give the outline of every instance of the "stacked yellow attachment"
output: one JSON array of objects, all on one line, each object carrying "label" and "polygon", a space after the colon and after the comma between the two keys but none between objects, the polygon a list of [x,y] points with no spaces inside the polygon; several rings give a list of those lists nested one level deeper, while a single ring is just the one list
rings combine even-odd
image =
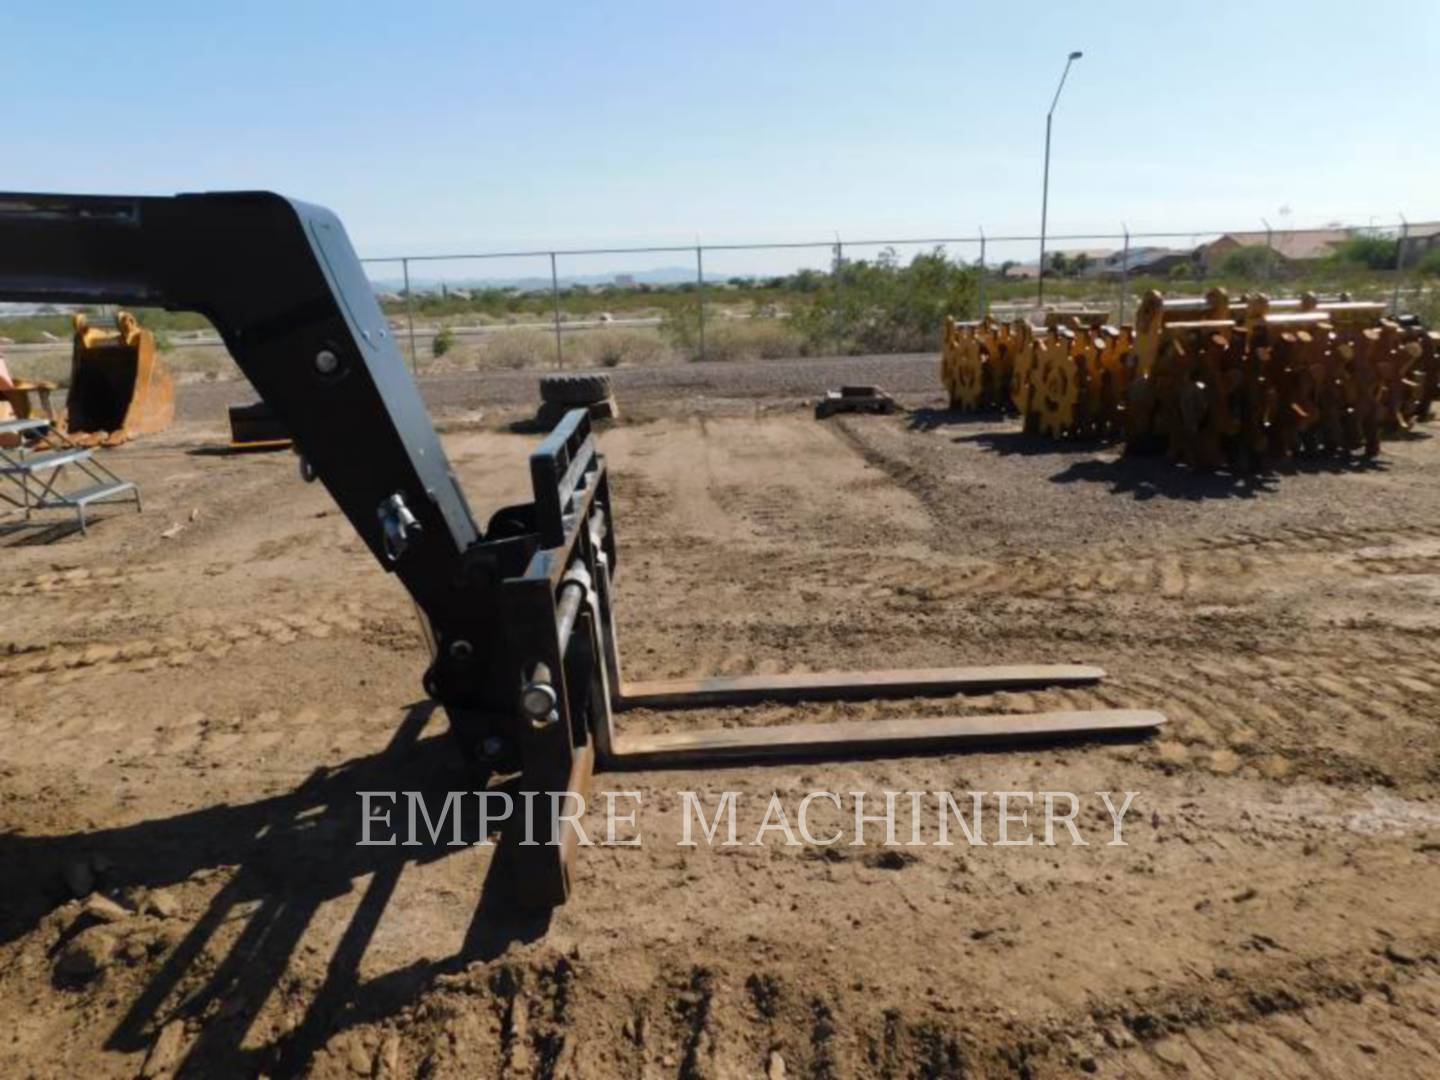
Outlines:
[{"label": "stacked yellow attachment", "polygon": [[945,321],[941,374],[953,408],[969,411],[996,409],[1019,413],[1027,431],[1058,439],[1121,437],[1130,452],[1157,450],[1194,467],[1252,470],[1279,459],[1317,452],[1377,454],[1382,435],[1407,429],[1428,416],[1440,386],[1440,334],[1426,331],[1415,319],[1386,319],[1383,304],[1304,296],[1291,300],[1270,300],[1262,295],[1233,302],[1218,288],[1200,298],[1166,299],[1153,290],[1142,299],[1134,326],[1107,326],[1104,313],[1089,311],[1051,312],[1041,330],[1020,321],[1010,324]]},{"label": "stacked yellow attachment", "polygon": [[947,317],[943,333],[941,377],[948,392],[951,408],[975,411],[1009,408],[1011,381],[1017,358],[1027,355],[1034,336],[1025,322],[1000,323],[988,318],[979,322],[959,322]]}]

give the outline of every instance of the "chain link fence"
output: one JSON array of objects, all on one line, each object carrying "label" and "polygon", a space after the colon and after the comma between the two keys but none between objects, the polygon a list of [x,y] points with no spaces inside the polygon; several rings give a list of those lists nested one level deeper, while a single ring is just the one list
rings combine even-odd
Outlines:
[{"label": "chain link fence", "polygon": [[1168,294],[1200,294],[1219,285],[1235,295],[1259,291],[1277,295],[1346,293],[1357,299],[1379,299],[1436,321],[1440,313],[1440,223],[1411,224],[1403,220],[1392,226],[1331,224],[1317,229],[1282,228],[1047,235],[1045,274],[1036,263],[1040,236],[975,234],[916,238],[834,238],[795,242],[676,245],[400,256],[364,261],[416,369],[436,361],[466,367],[589,368],[653,362],[922,351],[937,347],[943,316],[1022,318],[1049,307],[1103,308],[1117,324],[1132,316],[1139,296],[1152,287]]},{"label": "chain link fence", "polygon": [[[1440,223],[1401,221],[1388,225],[1188,230],[1047,235],[1045,275],[1039,275],[1040,236],[986,234],[898,238],[832,236],[799,241],[419,254],[364,259],[367,272],[413,368],[418,371],[509,369],[586,369],[674,362],[932,351],[937,349],[944,316],[1018,318],[1055,305],[1104,309],[1116,324],[1132,318],[1138,298],[1153,287],[1169,295],[1200,294],[1218,285],[1234,295],[1259,291],[1282,295],[1346,293],[1420,314],[1430,325],[1440,324]],[[173,363],[182,371],[215,378],[229,367],[217,336],[196,316],[148,312]],[[63,313],[50,320],[0,319],[12,366],[63,369],[69,343]]]}]

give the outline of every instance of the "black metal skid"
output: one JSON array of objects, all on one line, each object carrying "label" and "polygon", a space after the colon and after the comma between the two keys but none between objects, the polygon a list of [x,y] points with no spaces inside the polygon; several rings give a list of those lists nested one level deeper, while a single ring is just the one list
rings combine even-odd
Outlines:
[{"label": "black metal skid", "polygon": [[[496,512],[483,531],[476,524],[344,229],[330,211],[265,192],[145,197],[0,194],[0,299],[41,302],[122,303],[199,311],[213,322],[234,358],[382,566],[400,578],[428,622],[434,659],[423,680],[427,691],[442,704],[465,749],[487,770],[519,770],[521,791],[586,793],[594,769],[718,764],[778,758],[929,751],[981,743],[1153,728],[1165,721],[1159,713],[1131,710],[946,718],[622,737],[614,728],[615,713],[632,708],[670,708],[783,700],[899,697],[1094,683],[1104,672],[1084,665],[1022,666],[624,683],[614,628],[611,582],[618,563],[607,473],[584,409],[570,412],[530,457],[533,501]],[[519,817],[501,843],[515,899],[535,906],[566,899],[576,833],[543,799],[544,815],[530,826],[536,846],[518,845]]]}]

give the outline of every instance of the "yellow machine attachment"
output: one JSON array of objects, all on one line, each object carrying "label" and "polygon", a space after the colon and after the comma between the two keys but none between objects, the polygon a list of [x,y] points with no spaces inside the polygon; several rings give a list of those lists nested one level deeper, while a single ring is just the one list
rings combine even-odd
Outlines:
[{"label": "yellow machine attachment", "polygon": [[270,406],[262,400],[248,405],[231,405],[228,410],[232,436],[229,449],[239,451],[264,451],[290,448],[293,444],[289,431]]},{"label": "yellow machine attachment", "polygon": [[172,376],[157,357],[153,333],[140,327],[133,314],[118,311],[113,327],[91,326],[85,314],[76,314],[70,383],[66,404],[65,428],[70,439],[81,445],[117,445],[134,436],[159,432],[169,427],[174,417],[174,385]]},{"label": "yellow machine attachment", "polygon": [[1021,408],[1027,429],[1055,438],[1092,437],[1110,433],[1118,421],[1118,405],[1126,380],[1132,337],[1131,331],[1107,325],[1108,312],[1090,309],[1059,309],[1046,312],[1044,331],[1031,337],[1025,369],[1031,387]]},{"label": "yellow machine attachment", "polygon": [[1097,329],[1108,321],[1109,313],[1103,310],[1080,308],[1054,308],[1045,312],[1044,327],[1051,330],[1062,327],[1077,331],[1082,328]]},{"label": "yellow machine attachment", "polygon": [[1012,367],[1012,327],[989,318],[976,322],[960,322],[947,317],[944,330],[945,344],[942,356],[942,381],[948,393],[950,407],[970,411],[1008,408],[1010,397],[1010,379]]},{"label": "yellow machine attachment", "polygon": [[1124,402],[1133,362],[1135,335],[1133,327],[1127,325],[1119,327],[1104,325],[1092,339],[1094,356],[1087,385],[1087,408],[1093,424],[1095,435],[1103,437],[1119,434],[1122,422]]},{"label": "yellow machine attachment", "polygon": [[1214,441],[1232,425],[1214,398],[1220,384],[1213,374],[1225,355],[1235,323],[1228,294],[1217,287],[1203,296],[1167,299],[1152,289],[1141,298],[1133,331],[1132,362],[1126,366],[1122,391],[1117,396],[1121,413],[1114,425],[1124,433],[1128,453],[1162,445],[1173,458],[1212,461]]},{"label": "yellow machine attachment", "polygon": [[[51,403],[51,394],[57,387],[56,383],[45,380],[28,380],[12,376],[6,364],[4,357],[0,355],[0,423],[13,420],[42,419],[55,423],[57,419]],[[23,438],[18,432],[0,432],[0,447],[16,446],[23,442]]]},{"label": "yellow machine attachment", "polygon": [[1078,360],[1077,347],[1083,347],[1084,333],[1078,334],[1067,325],[1054,325],[1035,339],[1033,365],[1031,369],[1032,391],[1025,416],[1026,429],[1057,438],[1070,434],[1077,422],[1077,410],[1081,400],[1083,375]]},{"label": "yellow machine attachment", "polygon": [[1029,414],[1034,388],[1036,349],[1036,337],[1034,326],[1022,319],[1011,324],[1008,352],[1011,374],[1009,386],[1009,394],[1013,407],[1022,417]]},{"label": "yellow machine attachment", "polygon": [[1430,415],[1440,391],[1440,337],[1411,316],[1385,317],[1385,304],[1312,294],[1273,300],[1260,292],[1234,299],[1218,287],[1201,296],[1168,299],[1153,289],[1140,300],[1134,327],[1106,325],[1104,311],[1055,309],[1046,313],[1044,325],[947,322],[942,372],[952,407],[971,411],[1006,404],[1020,414],[1027,432],[1059,439],[1123,437],[1127,452],[1159,451],[1198,470],[1229,467],[1243,473],[1304,454],[1378,454],[1381,435],[1404,431]]},{"label": "yellow machine attachment", "polygon": [[942,331],[942,344],[940,372],[942,384],[945,387],[951,408],[974,407],[967,404],[964,388],[966,376],[962,374],[962,355],[965,351],[968,332],[975,324],[959,321],[946,315]]},{"label": "yellow machine attachment", "polygon": [[1149,290],[1142,298],[1137,312],[1133,335],[1138,369],[1141,374],[1148,375],[1153,367],[1167,326],[1178,323],[1234,323],[1233,306],[1224,288],[1213,288],[1202,297],[1165,298],[1156,290]]},{"label": "yellow machine attachment", "polygon": [[[942,383],[947,391],[950,408],[973,412],[988,410],[1023,411],[1022,399],[1028,391],[1029,354],[1034,340],[1032,328],[1021,319],[1011,323],[999,322],[988,316],[980,321],[962,322],[949,317],[945,319],[941,371]],[[1014,381],[1017,365],[1021,373],[1019,382]]]}]

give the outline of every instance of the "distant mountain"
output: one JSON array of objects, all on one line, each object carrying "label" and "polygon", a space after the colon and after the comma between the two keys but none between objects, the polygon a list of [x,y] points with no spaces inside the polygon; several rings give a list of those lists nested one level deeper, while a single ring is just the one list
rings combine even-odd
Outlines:
[{"label": "distant mountain", "polygon": [[[663,267],[649,270],[578,275],[560,275],[558,279],[561,288],[576,285],[595,286],[615,284],[618,278],[629,284],[643,284],[659,286],[673,285],[696,280],[695,268],[677,267]],[[411,275],[411,287],[417,292],[438,292],[442,284],[449,288],[472,289],[499,288],[514,288],[524,291],[545,291],[551,288],[552,282],[548,276],[500,277],[426,278]],[[377,291],[399,292],[404,286],[403,279],[388,277],[371,279]]]}]

